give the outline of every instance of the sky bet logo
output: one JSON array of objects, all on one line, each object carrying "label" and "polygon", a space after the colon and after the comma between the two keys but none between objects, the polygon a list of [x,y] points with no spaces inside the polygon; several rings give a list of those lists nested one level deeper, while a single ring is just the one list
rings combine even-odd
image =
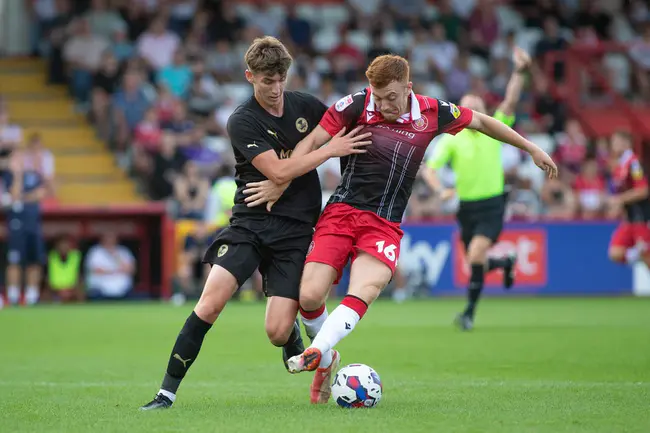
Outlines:
[{"label": "sky bet logo", "polygon": [[[516,286],[533,287],[545,286],[547,282],[547,246],[546,231],[538,229],[505,230],[500,237],[499,242],[489,251],[489,256],[496,257],[501,257],[514,251],[517,255],[516,276]],[[464,287],[468,282],[470,272],[464,256],[464,248],[457,232],[455,238],[454,269],[454,281],[456,286]],[[487,274],[485,282],[486,286],[499,287],[503,286],[503,275],[501,269]]]}]

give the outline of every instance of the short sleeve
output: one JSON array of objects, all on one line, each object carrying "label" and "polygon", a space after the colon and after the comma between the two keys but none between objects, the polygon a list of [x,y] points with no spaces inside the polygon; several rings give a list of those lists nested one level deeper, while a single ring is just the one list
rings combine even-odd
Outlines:
[{"label": "short sleeve", "polygon": [[251,114],[245,115],[241,111],[230,116],[227,123],[227,131],[230,138],[232,147],[244,156],[250,163],[254,158],[260,154],[273,149],[268,140],[261,132],[259,126],[254,124],[254,120],[250,120]]},{"label": "short sleeve", "polygon": [[366,96],[366,90],[348,95],[342,98],[329,108],[321,119],[320,124],[330,135],[335,136],[343,127],[348,131],[355,127],[359,118],[363,114]]},{"label": "short sleeve", "polygon": [[445,136],[440,139],[435,145],[432,156],[427,160],[427,167],[428,167],[434,170],[439,170],[446,165],[449,161],[452,155],[453,149],[453,137]]},{"label": "short sleeve", "polygon": [[495,119],[500,121],[511,128],[514,124],[516,119],[516,117],[514,114],[510,115],[508,115],[503,112],[499,110],[498,110],[493,114]]},{"label": "short sleeve", "polygon": [[473,116],[472,110],[462,107],[460,107],[452,103],[439,99],[437,100],[438,108],[438,125],[439,133],[446,133],[454,135],[466,128],[471,123]]}]

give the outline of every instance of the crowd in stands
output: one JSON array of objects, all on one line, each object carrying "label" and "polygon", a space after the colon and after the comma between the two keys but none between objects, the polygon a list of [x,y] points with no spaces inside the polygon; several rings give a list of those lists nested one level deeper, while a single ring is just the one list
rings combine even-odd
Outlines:
[{"label": "crowd in stands", "polygon": [[[67,83],[79,109],[87,114],[122,166],[134,177],[152,200],[167,201],[177,218],[205,221],[209,224],[225,222],[232,200],[233,157],[225,125],[234,108],[251,95],[251,87],[244,79],[243,53],[255,37],[266,35],[280,37],[295,57],[286,88],[314,93],[327,105],[365,86],[364,67],[376,56],[391,52],[408,57],[416,92],[456,102],[468,92],[482,96],[491,110],[502,100],[512,69],[510,57],[515,44],[524,48],[536,59],[518,108],[516,130],[544,143],[560,163],[562,175],[559,180],[545,181],[526,157],[516,149],[504,145],[503,160],[510,189],[510,218],[601,218],[609,216],[607,175],[611,163],[607,154],[607,137],[590,140],[576,120],[570,117],[563,101],[549,92],[550,80],[562,80],[565,73],[562,62],[555,63],[552,77],[545,73],[544,55],[573,46],[597,46],[606,42],[621,42],[629,45],[628,55],[602,59],[599,66],[608,73],[613,87],[624,95],[650,96],[650,8],[648,0],[540,0],[533,3],[526,0],[349,0],[339,3],[315,3],[218,0],[32,0],[34,18],[34,51],[47,58],[50,83]],[[439,201],[422,182],[416,183],[406,218],[414,221],[452,215],[456,203]],[[325,202],[341,176],[336,160],[319,167]],[[597,98],[599,89],[586,83],[585,97]],[[453,172],[442,172],[443,181],[453,186]]]}]

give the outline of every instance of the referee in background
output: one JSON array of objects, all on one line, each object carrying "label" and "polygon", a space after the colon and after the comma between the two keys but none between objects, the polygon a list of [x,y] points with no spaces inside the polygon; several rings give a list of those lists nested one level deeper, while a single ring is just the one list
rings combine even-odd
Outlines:
[{"label": "referee in background", "polygon": [[[445,135],[437,144],[423,171],[423,177],[436,194],[443,200],[452,199],[456,193],[460,201],[457,217],[466,253],[466,261],[472,266],[468,292],[468,302],[464,311],[457,316],[456,323],[462,330],[472,330],[475,312],[483,288],[485,273],[497,269],[504,269],[504,286],[508,289],[514,284],[515,253],[503,258],[487,258],[488,249],[497,241],[502,230],[507,198],[505,190],[504,173],[501,155],[502,143],[476,131],[466,129],[454,136]],[[513,52],[514,71],[507,86],[505,98],[494,113],[495,118],[512,127],[515,121],[515,111],[525,79],[524,75],[531,64],[531,60],[527,53],[518,47]],[[449,163],[456,176],[456,190],[444,188],[435,172]],[[461,106],[480,112],[486,113],[485,103],[480,97],[466,94],[460,101]]]}]

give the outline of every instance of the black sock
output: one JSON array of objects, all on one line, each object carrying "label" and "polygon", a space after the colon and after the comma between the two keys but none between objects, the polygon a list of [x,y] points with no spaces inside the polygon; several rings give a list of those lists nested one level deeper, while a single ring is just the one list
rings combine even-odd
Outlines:
[{"label": "black sock", "polygon": [[471,264],[471,273],[469,285],[468,290],[468,302],[465,314],[471,316],[469,317],[474,317],[474,312],[480,297],[484,282],[484,264]]},{"label": "black sock", "polygon": [[292,332],[289,337],[286,343],[282,346],[285,350],[288,357],[292,357],[301,354],[304,350],[304,346],[302,343],[299,326],[294,326]]},{"label": "black sock", "polygon": [[170,356],[165,376],[161,388],[172,393],[176,394],[182,380],[190,367],[196,359],[199,353],[204,337],[212,325],[200,319],[193,311],[188,318],[178,336]]},{"label": "black sock", "polygon": [[501,258],[489,258],[487,262],[487,270],[490,271],[497,269],[501,269],[506,267],[509,263],[509,259],[507,257],[503,257]]}]

